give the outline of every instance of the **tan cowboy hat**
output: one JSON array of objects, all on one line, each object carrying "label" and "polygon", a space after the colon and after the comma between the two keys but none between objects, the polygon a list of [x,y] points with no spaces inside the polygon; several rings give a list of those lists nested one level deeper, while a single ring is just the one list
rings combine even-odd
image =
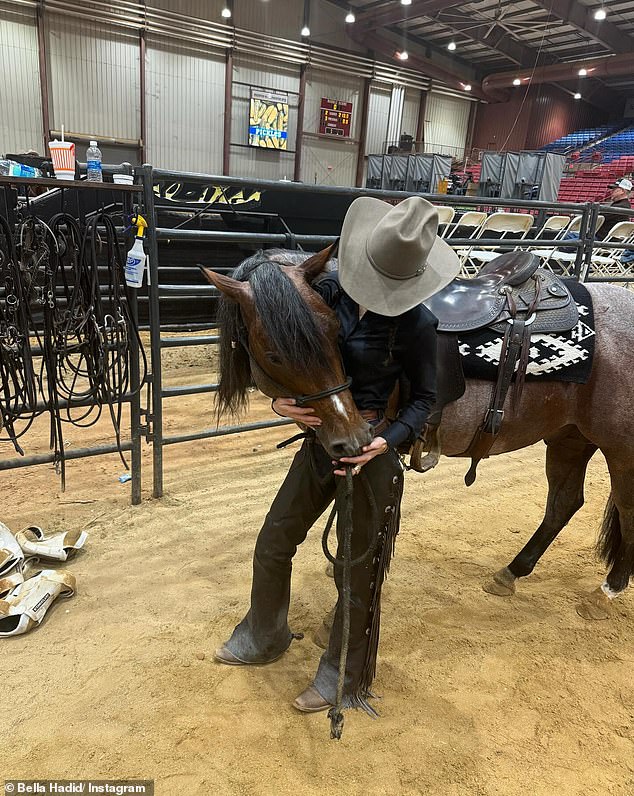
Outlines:
[{"label": "tan cowboy hat", "polygon": [[400,315],[440,290],[456,277],[460,269],[460,262],[452,248],[437,236],[438,214],[433,205],[420,197],[410,197],[395,206],[373,197],[360,197],[351,204],[344,219],[339,246],[339,279],[342,287],[354,301],[369,310],[385,316]]}]

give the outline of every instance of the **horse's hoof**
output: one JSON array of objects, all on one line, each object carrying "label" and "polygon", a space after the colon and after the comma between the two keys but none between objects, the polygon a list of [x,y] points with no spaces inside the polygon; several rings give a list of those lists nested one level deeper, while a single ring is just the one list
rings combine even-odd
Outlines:
[{"label": "horse's hoof", "polygon": [[329,577],[334,578],[334,565],[330,562],[328,562],[326,567],[325,570],[325,574]]},{"label": "horse's hoof", "polygon": [[506,597],[511,596],[516,592],[515,582],[516,578],[506,566],[494,574],[492,578],[483,585],[483,590],[491,595]]},{"label": "horse's hoof", "polygon": [[582,618],[589,621],[605,620],[610,618],[612,614],[612,608],[611,601],[599,586],[598,588],[586,596],[577,604],[576,609],[578,615]]}]

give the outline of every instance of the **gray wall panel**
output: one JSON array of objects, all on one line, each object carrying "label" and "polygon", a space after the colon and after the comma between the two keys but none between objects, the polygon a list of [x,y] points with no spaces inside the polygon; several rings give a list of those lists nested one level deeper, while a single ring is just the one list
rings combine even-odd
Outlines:
[{"label": "gray wall panel", "polygon": [[408,88],[405,93],[401,126],[401,133],[411,135],[415,140],[420,102],[420,97],[421,93],[419,90]]},{"label": "gray wall panel", "polygon": [[470,101],[431,92],[427,99],[425,118],[425,145],[426,151],[442,154],[450,154],[457,157],[461,157],[464,151],[468,130],[468,123],[471,104]]},{"label": "gray wall panel", "polygon": [[304,141],[302,153],[301,176],[302,181],[308,184],[331,185],[345,186],[354,185],[356,172],[358,146],[335,139],[331,140],[324,137],[312,138],[307,137]]},{"label": "gray wall panel", "polygon": [[30,11],[23,14],[6,13],[4,8],[0,17],[0,109],[0,153],[4,154],[8,152],[16,153],[33,149],[43,154],[40,87],[37,34],[34,15]]},{"label": "gray wall panel", "polygon": [[146,51],[147,107],[147,150],[146,159],[156,167],[200,172],[221,173],[223,140],[225,62],[220,58],[156,41],[150,40]]},{"label": "gray wall panel", "polygon": [[370,91],[369,106],[368,129],[366,143],[366,154],[384,154],[384,146],[387,139],[387,132],[391,94],[391,86],[386,84],[373,84]]},{"label": "gray wall panel", "polygon": [[51,125],[58,130],[63,123],[68,131],[92,135],[136,139],[140,138],[139,67],[139,51],[138,38],[130,32],[123,32],[112,27],[74,20],[70,17],[53,15],[49,19],[50,74],[52,114]]}]

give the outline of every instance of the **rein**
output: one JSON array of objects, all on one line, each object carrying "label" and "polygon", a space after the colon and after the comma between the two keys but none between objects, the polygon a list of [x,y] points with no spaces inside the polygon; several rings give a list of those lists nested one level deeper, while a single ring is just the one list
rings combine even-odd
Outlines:
[{"label": "rein", "polygon": [[[49,442],[65,488],[65,457],[63,422],[85,428],[97,422],[105,409],[111,420],[120,457],[127,468],[121,445],[121,424],[124,404],[130,396],[131,340],[135,340],[143,363],[140,384],[144,383],[147,371],[145,354],[129,304],[130,296],[124,281],[123,256],[113,219],[101,211],[82,225],[66,213],[55,214],[47,223],[30,214],[13,228],[0,216],[0,429],[22,456],[24,452],[17,442],[39,414],[48,413],[50,422]],[[33,363],[34,356],[42,356],[37,371]],[[24,426],[16,429],[16,420]]]},{"label": "rein", "polygon": [[[373,555],[378,545],[378,511],[375,499],[366,475],[362,470],[357,477],[361,480],[370,508],[371,516],[368,534],[368,546],[365,552],[353,561],[352,557],[353,511],[353,498],[354,484],[351,465],[345,465],[346,477],[338,481],[335,502],[322,536],[322,548],[326,557],[334,566],[343,568],[343,583],[342,587],[343,605],[343,620],[336,699],[336,704],[327,712],[330,723],[330,738],[339,740],[342,736],[344,723],[343,706],[343,697],[350,633],[351,575],[352,568],[364,562]],[[336,516],[338,517],[337,526],[339,536],[343,538],[343,560],[332,555],[328,547],[328,539]]]}]

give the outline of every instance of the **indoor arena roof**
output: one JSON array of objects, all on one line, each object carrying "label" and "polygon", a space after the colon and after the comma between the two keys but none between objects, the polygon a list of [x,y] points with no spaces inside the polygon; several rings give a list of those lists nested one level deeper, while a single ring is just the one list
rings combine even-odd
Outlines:
[{"label": "indoor arena roof", "polygon": [[[606,56],[634,52],[634,2],[630,0],[544,0],[540,2],[533,0],[479,0],[469,3],[453,3],[449,0],[412,0],[405,4],[396,0],[336,0],[337,4],[354,12],[359,31],[362,26],[380,35],[385,33],[393,40],[398,37],[410,48],[423,48],[427,57],[433,60],[441,56],[445,67],[449,57],[456,72],[467,67],[474,68],[479,79],[493,73]],[[634,72],[628,76],[602,78],[602,83],[620,94],[634,94]]]}]

